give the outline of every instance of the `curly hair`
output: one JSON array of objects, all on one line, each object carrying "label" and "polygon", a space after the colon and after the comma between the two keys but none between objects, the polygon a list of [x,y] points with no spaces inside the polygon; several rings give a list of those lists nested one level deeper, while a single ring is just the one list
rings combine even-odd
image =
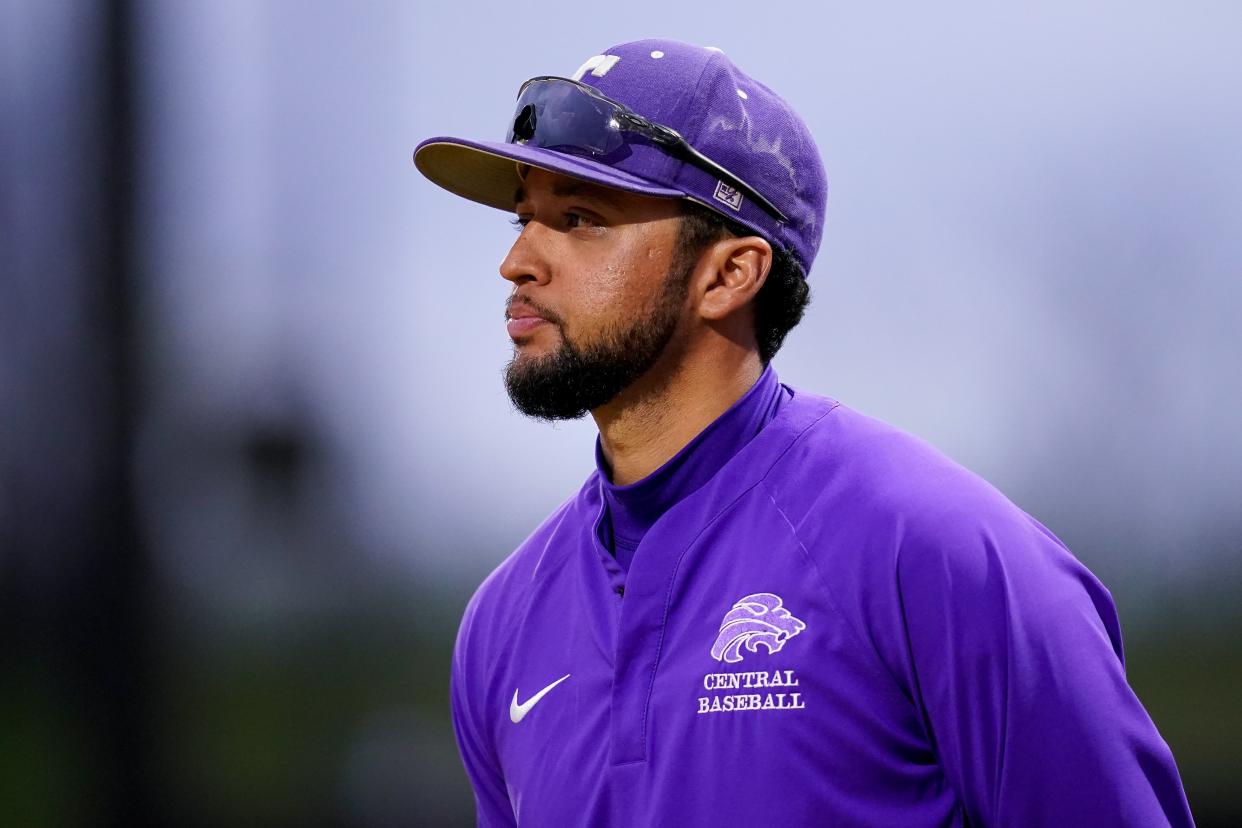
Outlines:
[{"label": "curly hair", "polygon": [[[773,246],[773,262],[766,280],[755,297],[753,310],[756,340],[761,361],[766,366],[781,347],[789,331],[800,322],[811,299],[810,290],[801,267],[789,253]],[[756,235],[752,231],[695,202],[685,200],[683,204],[683,215],[678,237],[675,259],[680,262],[693,262],[707,246],[723,238]]]}]

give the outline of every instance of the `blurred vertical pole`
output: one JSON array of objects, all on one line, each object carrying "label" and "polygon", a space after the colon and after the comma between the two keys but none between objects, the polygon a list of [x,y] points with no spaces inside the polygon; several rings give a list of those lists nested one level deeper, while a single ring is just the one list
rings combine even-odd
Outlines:
[{"label": "blurred vertical pole", "polygon": [[136,127],[132,54],[133,6],[116,0],[85,4],[0,3],[4,47],[0,90],[13,109],[0,114],[0,384],[0,597],[4,629],[0,634],[0,761],[0,824],[146,825],[157,821],[152,770],[152,650],[147,621],[151,599],[149,563],[140,546],[131,468],[136,424],[140,348],[134,322]]},{"label": "blurred vertical pole", "polygon": [[82,674],[95,696],[92,720],[99,722],[101,750],[107,776],[100,816],[111,825],[145,825],[157,822],[154,803],[152,700],[153,667],[149,612],[151,575],[138,530],[132,468],[139,399],[138,386],[140,346],[134,311],[136,279],[137,116],[134,47],[136,42],[134,4],[126,0],[104,0],[100,31],[99,189],[98,218],[99,271],[92,306],[98,309],[99,342],[108,350],[102,357],[108,380],[103,392],[108,398],[101,412],[107,425],[99,434],[105,443],[91,517],[96,542],[87,567],[77,627]]}]

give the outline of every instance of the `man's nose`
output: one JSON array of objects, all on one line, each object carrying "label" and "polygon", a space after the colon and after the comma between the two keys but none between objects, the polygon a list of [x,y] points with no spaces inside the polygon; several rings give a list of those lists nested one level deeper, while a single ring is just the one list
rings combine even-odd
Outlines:
[{"label": "man's nose", "polygon": [[546,259],[542,251],[542,246],[539,242],[540,228],[532,221],[524,227],[501,264],[499,270],[501,277],[517,285],[531,282],[541,284],[548,281],[548,271]]}]

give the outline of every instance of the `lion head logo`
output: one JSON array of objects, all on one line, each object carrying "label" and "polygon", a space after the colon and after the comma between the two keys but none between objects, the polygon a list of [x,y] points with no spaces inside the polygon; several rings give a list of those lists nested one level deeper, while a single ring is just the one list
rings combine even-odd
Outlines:
[{"label": "lion head logo", "polygon": [[724,617],[720,627],[718,636],[711,649],[711,654],[715,659],[733,663],[743,660],[741,649],[743,645],[750,653],[757,653],[759,645],[763,645],[770,654],[780,651],[787,640],[804,630],[807,625],[782,606],[782,598],[772,593],[755,593],[740,599]]}]

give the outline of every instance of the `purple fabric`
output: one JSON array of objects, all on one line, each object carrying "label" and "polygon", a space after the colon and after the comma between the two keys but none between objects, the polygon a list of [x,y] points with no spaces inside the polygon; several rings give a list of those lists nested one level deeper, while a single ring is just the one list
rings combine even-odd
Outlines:
[{"label": "purple fabric", "polygon": [[624,570],[628,570],[633,556],[649,528],[671,507],[701,487],[741,448],[760,432],[775,415],[784,401],[790,397],[790,392],[782,387],[770,364],[750,390],[661,467],[643,479],[628,486],[618,486],[610,482],[611,473],[598,440],[596,446],[596,460],[605,511],[599,534],[600,540]]},{"label": "purple fabric", "polygon": [[757,206],[744,202],[740,212],[722,206],[714,197],[716,181],[692,165],[665,157],[622,162],[616,166],[653,181],[673,183],[709,207],[760,232],[782,248],[792,250],[808,274],[821,240],[827,191],[826,175],[815,142],[804,122],[781,96],[739,69],[722,51],[665,39],[650,39],[616,45],[603,53],[621,58],[602,78],[587,72],[580,80],[649,119],[677,130],[695,148],[757,189],[791,220],[783,226]]},{"label": "purple fabric", "polygon": [[451,687],[454,726],[483,826],[831,825],[836,826],[1187,826],[1192,820],[1172,755],[1125,679],[1118,619],[1109,593],[1052,534],[983,481],[916,439],[827,399],[794,390],[775,417],[706,483],[671,507],[646,531],[619,598],[599,554],[597,532],[604,505],[598,471],[484,582],[466,608],[454,653]]},{"label": "purple fabric", "polygon": [[[654,144],[632,143],[629,154],[608,164],[562,152],[530,146],[438,136],[422,141],[413,152],[416,165],[430,180],[458,194],[494,206],[512,198],[513,185],[505,193],[491,193],[485,182],[463,180],[435,147],[453,143],[495,158],[518,161],[615,188],[652,195],[685,195],[767,238],[775,247],[790,251],[808,275],[821,242],[827,193],[826,176],[819,152],[806,124],[780,96],[739,69],[722,51],[664,39],[652,39],[620,44],[603,53],[616,58],[601,75],[588,68],[579,80],[651,120],[677,130],[694,148],[757,190],[789,219],[782,223],[747,198],[741,197],[704,170],[675,158]],[[512,113],[503,113],[508,127]]]}]

